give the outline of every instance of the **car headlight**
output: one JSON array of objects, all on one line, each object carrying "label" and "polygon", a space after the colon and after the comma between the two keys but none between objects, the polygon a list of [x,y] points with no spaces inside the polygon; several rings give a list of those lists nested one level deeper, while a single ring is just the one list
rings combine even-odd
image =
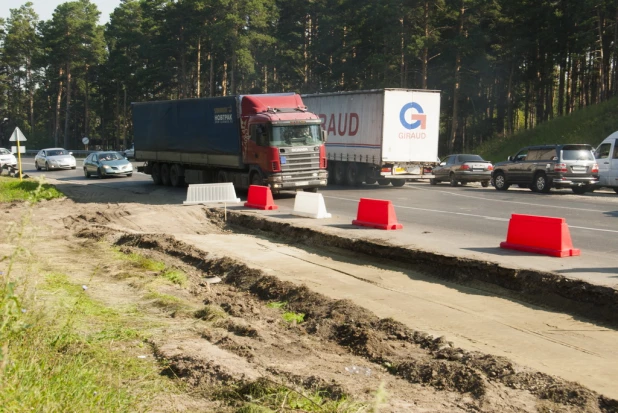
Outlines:
[{"label": "car headlight", "polygon": [[110,166],[108,165],[103,165],[103,168],[106,169],[110,169]]}]

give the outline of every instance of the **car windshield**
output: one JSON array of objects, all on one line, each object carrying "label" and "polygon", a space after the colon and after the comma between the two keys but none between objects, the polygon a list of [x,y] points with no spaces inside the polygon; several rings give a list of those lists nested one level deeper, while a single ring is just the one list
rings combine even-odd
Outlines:
[{"label": "car windshield", "polygon": [[2,148],[0,148],[0,155],[9,155],[12,153],[6,149]]},{"label": "car windshield", "polygon": [[565,147],[562,152],[562,159],[566,161],[581,160],[592,161],[595,159],[591,149],[587,148],[579,147]]},{"label": "car windshield", "polygon": [[69,155],[69,152],[66,150],[62,149],[59,149],[55,150],[48,150],[47,152],[47,156],[56,156],[65,155]]},{"label": "car windshield", "polygon": [[109,161],[120,160],[124,158],[118,153],[116,152],[107,152],[109,153],[105,153],[99,154],[98,159],[102,161]]},{"label": "car windshield", "polygon": [[477,155],[473,155],[471,154],[469,155],[460,155],[458,156],[458,160],[462,162],[475,161],[484,161],[484,160],[481,156]]},{"label": "car windshield", "polygon": [[277,147],[296,146],[317,145],[321,144],[320,131],[320,125],[314,125],[286,126],[276,126],[272,128],[272,136],[270,142],[271,145]]}]

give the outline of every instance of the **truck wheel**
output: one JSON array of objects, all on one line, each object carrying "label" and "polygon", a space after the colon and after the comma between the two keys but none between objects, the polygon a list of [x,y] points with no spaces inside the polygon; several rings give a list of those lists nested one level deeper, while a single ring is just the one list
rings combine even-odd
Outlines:
[{"label": "truck wheel", "polygon": [[398,187],[402,187],[405,185],[406,181],[405,179],[392,179],[391,182],[393,186]]},{"label": "truck wheel", "polygon": [[434,178],[430,178],[429,182],[431,186],[432,185],[437,185],[438,181]]},{"label": "truck wheel", "polygon": [[362,182],[359,164],[352,162],[348,163],[346,171],[346,181],[348,185],[353,186],[359,186]]},{"label": "truck wheel", "polygon": [[164,162],[161,166],[161,180],[163,185],[166,186],[170,186],[171,182],[170,177],[170,168],[169,164],[165,163]]},{"label": "truck wheel", "polygon": [[391,182],[391,180],[389,179],[378,179],[377,181],[380,186],[386,186],[390,184]]},{"label": "truck wheel", "polygon": [[216,182],[219,183],[223,183],[228,182],[228,179],[226,171],[222,170],[219,170],[217,173],[217,177]]},{"label": "truck wheel", "polygon": [[489,181],[481,181],[481,186],[484,188],[488,187],[490,183]]},{"label": "truck wheel", "polygon": [[256,171],[251,174],[250,183],[250,185],[264,186],[263,180],[259,172]]},{"label": "truck wheel", "polygon": [[305,192],[316,193],[318,192],[318,188],[316,187],[312,188],[304,188],[303,191]]},{"label": "truck wheel", "polygon": [[159,163],[154,163],[152,166],[151,173],[151,177],[155,185],[160,185],[162,184],[161,173],[161,164]]},{"label": "truck wheel", "polygon": [[366,177],[365,179],[365,183],[369,185],[372,185],[376,183],[377,181],[377,179],[375,178],[369,177],[371,178]]},{"label": "truck wheel", "polygon": [[455,178],[454,172],[449,175],[450,186],[454,187],[458,186],[458,182]]},{"label": "truck wheel", "polygon": [[535,191],[537,192],[544,193],[548,193],[550,190],[550,184],[545,173],[538,173],[535,177],[535,179],[533,185]]},{"label": "truck wheel", "polygon": [[172,186],[175,187],[181,187],[185,185],[183,172],[181,166],[176,164],[173,164],[170,169],[170,181]]},{"label": "truck wheel", "polygon": [[503,173],[504,172],[496,172],[494,176],[494,185],[497,191],[498,190],[506,190],[508,189],[510,185],[506,183],[506,179]]},{"label": "truck wheel", "polygon": [[341,162],[336,162],[335,166],[334,167],[334,174],[333,178],[335,185],[344,185],[345,181],[345,166],[346,165]]}]

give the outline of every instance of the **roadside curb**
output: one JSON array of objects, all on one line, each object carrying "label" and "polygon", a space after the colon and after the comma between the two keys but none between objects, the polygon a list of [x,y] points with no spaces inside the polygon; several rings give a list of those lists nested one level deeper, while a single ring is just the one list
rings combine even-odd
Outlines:
[{"label": "roadside curb", "polygon": [[338,248],[380,259],[386,259],[398,264],[403,264],[428,276],[446,281],[469,285],[486,290],[497,287],[505,290],[501,294],[513,295],[514,299],[538,306],[546,307],[576,316],[614,325],[618,325],[618,290],[605,286],[595,285],[582,280],[572,279],[556,273],[528,269],[510,268],[495,262],[445,255],[419,249],[412,249],[391,244],[382,240],[375,240],[345,236],[330,228],[315,229],[304,226],[281,222],[267,216],[250,214],[239,211],[227,211],[227,223],[242,227],[246,230],[255,230],[269,232],[280,238],[308,246],[332,248]]}]

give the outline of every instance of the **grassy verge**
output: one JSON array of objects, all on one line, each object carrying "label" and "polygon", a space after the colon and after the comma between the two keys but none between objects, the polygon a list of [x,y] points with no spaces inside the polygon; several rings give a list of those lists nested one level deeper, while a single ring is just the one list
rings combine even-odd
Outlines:
[{"label": "grassy verge", "polygon": [[29,179],[19,180],[14,178],[0,177],[0,202],[29,201],[35,203],[44,200],[49,200],[65,196],[53,186],[34,179]]}]

